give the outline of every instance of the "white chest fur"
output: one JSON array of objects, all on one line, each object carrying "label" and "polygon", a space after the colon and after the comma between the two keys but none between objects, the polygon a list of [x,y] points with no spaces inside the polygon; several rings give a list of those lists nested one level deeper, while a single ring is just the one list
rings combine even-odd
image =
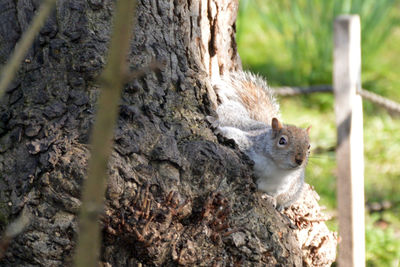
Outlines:
[{"label": "white chest fur", "polygon": [[274,162],[270,159],[262,155],[256,153],[252,153],[249,155],[255,163],[254,167],[254,171],[257,178],[258,189],[265,192],[271,196],[276,196],[280,194],[288,191],[290,187],[296,179],[299,179],[300,175],[301,169],[285,170],[278,168]]}]

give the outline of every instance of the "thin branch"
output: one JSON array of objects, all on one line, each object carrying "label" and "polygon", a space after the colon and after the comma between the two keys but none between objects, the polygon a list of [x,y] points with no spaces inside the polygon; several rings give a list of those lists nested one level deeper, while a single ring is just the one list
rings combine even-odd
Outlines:
[{"label": "thin branch", "polygon": [[102,87],[98,102],[98,108],[91,138],[92,150],[88,165],[88,177],[83,187],[82,198],[82,205],[80,211],[80,217],[78,241],[75,259],[75,266],[97,266],[99,258],[101,239],[100,222],[99,218],[100,214],[104,209],[104,198],[107,181],[107,163],[112,151],[112,140],[118,113],[118,105],[124,82],[126,81],[127,66],[127,62],[126,58],[129,52],[131,36],[133,31],[133,19],[135,16],[136,4],[136,0],[119,0],[116,5],[114,19],[114,26],[109,50],[107,63],[102,75]]},{"label": "thin branch", "polygon": [[12,239],[22,232],[28,225],[30,222],[30,215],[26,207],[22,210],[22,211],[21,215],[14,221],[8,225],[5,231],[2,236],[2,238],[0,241],[0,259],[2,259]]},{"label": "thin branch", "polygon": [[376,94],[364,89],[362,89],[357,93],[361,95],[363,99],[366,99],[377,105],[378,105],[384,108],[392,114],[396,114],[399,115],[400,113],[400,103],[398,103],[389,99]]},{"label": "thin branch", "polygon": [[132,80],[137,79],[142,77],[148,73],[152,71],[158,71],[164,67],[165,67],[165,62],[161,62],[153,61],[154,62],[150,62],[148,65],[136,70],[134,70],[130,73],[127,75],[126,80],[128,82]]},{"label": "thin branch", "polygon": [[302,94],[307,94],[321,92],[328,92],[332,93],[333,89],[331,85],[316,85],[312,86],[306,87],[297,86],[289,87],[291,86],[286,86],[273,88],[275,93],[276,94],[282,96],[292,96]]},{"label": "thin branch", "polygon": [[7,88],[11,82],[14,78],[23,59],[26,55],[34,40],[54,6],[57,0],[46,0],[41,6],[38,12],[34,18],[31,24],[27,30],[22,36],[20,42],[16,46],[13,54],[8,62],[4,67],[1,74],[0,79],[0,98],[3,96]]},{"label": "thin branch", "polygon": [[[332,93],[334,88],[330,85],[313,85],[315,86],[303,87],[291,87],[287,86],[281,87],[277,87],[273,88],[275,94],[282,96],[293,96],[302,94],[321,93]],[[365,89],[360,89],[357,93],[362,96],[362,98],[370,101],[375,104],[380,106],[387,110],[392,116],[394,114],[399,115],[400,113],[400,103],[393,101],[389,99],[376,94]]]}]

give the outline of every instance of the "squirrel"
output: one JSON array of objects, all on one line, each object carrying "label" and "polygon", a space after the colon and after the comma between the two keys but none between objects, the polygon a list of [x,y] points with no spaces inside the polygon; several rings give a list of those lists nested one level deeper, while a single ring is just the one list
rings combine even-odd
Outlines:
[{"label": "squirrel", "polygon": [[214,82],[213,86],[218,97],[218,105],[216,110],[218,117],[213,120],[213,124],[222,135],[229,139],[233,139],[241,150],[254,162],[254,172],[259,190],[264,192],[271,197],[274,205],[280,211],[288,207],[300,197],[304,183],[305,171],[310,151],[309,133],[311,126],[305,129],[291,125],[281,124],[279,106],[272,91],[261,77],[244,71],[226,73]]}]

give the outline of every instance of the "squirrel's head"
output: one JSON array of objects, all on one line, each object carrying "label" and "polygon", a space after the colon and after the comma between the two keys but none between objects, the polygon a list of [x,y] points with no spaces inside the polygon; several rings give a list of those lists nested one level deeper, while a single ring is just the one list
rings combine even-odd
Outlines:
[{"label": "squirrel's head", "polygon": [[291,125],[282,125],[280,121],[276,118],[273,118],[271,123],[272,131],[272,138],[273,140],[272,145],[272,149],[274,152],[272,156],[275,162],[279,168],[289,170],[298,168],[306,165],[308,161],[308,156],[310,152],[309,132],[311,128],[311,126],[306,129],[304,129]]}]

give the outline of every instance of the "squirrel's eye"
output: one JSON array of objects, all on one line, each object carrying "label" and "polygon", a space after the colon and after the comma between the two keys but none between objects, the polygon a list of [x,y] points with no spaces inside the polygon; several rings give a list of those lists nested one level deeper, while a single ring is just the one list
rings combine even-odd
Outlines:
[{"label": "squirrel's eye", "polygon": [[309,150],[311,146],[310,147],[310,143],[308,146],[308,150]]},{"label": "squirrel's eye", "polygon": [[282,137],[280,138],[278,143],[280,144],[278,145],[286,145],[287,143],[287,139],[286,141],[285,137]]}]

